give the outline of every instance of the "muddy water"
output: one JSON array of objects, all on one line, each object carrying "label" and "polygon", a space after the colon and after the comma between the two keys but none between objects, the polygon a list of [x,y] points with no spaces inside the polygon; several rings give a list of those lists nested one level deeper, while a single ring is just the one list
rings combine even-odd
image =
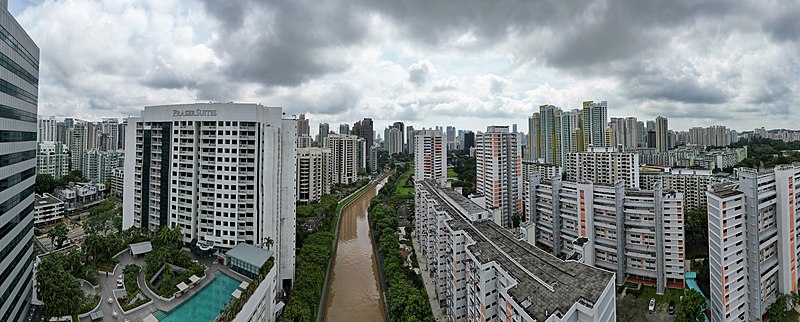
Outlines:
[{"label": "muddy water", "polygon": [[369,225],[367,217],[367,209],[371,200],[383,184],[383,182],[365,193],[343,211],[340,226],[338,248],[334,261],[324,317],[324,321],[336,322],[379,321],[384,321],[384,306],[380,291],[375,255],[373,251]]}]

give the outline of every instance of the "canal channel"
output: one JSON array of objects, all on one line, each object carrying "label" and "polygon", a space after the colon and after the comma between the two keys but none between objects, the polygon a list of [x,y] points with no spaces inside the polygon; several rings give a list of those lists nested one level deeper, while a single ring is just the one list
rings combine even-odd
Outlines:
[{"label": "canal channel", "polygon": [[385,321],[384,306],[379,284],[379,278],[367,213],[370,202],[386,181],[385,179],[368,190],[343,210],[339,228],[338,244],[332,268],[324,315],[324,321],[337,322],[376,321]]}]

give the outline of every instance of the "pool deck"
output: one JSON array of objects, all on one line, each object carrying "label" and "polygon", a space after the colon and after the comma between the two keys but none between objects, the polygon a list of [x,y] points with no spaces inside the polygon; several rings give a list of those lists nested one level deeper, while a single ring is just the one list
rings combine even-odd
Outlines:
[{"label": "pool deck", "polygon": [[[187,290],[183,295],[169,302],[158,299],[154,294],[147,289],[143,269],[139,275],[139,284],[143,293],[152,299],[152,303],[145,306],[127,315],[122,315],[121,308],[115,300],[110,304],[107,302],[109,297],[114,298],[112,291],[116,289],[117,281],[117,277],[122,274],[124,267],[129,264],[136,264],[144,268],[145,263],[143,257],[137,258],[132,257],[129,250],[118,256],[119,264],[112,275],[110,272],[106,278],[105,274],[99,274],[100,286],[101,304],[98,310],[102,310],[104,315],[102,321],[107,321],[124,322],[125,320],[134,321],[142,321],[149,315],[157,311],[169,312],[181,305],[209,284],[216,278],[215,273],[220,271],[240,282],[245,281],[250,282],[251,280],[231,270],[225,266],[218,263],[214,264],[214,258],[203,259],[199,261],[207,266],[206,277],[200,281],[198,285],[193,288]],[[81,319],[82,322],[91,322],[90,316]],[[113,318],[112,314],[115,310],[118,314],[118,318]],[[194,258],[193,254],[188,254]]]}]

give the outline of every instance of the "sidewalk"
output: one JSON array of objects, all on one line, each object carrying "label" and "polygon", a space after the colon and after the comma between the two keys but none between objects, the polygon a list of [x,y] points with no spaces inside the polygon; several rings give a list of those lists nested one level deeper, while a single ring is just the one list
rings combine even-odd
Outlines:
[{"label": "sidewalk", "polygon": [[417,258],[419,265],[421,278],[422,277],[434,316],[437,322],[447,322],[447,318],[438,304],[438,300],[435,289],[428,272],[427,260],[425,256],[421,256],[420,248],[416,239],[416,231],[413,231],[411,235],[412,243],[414,247],[415,254],[417,254]]}]

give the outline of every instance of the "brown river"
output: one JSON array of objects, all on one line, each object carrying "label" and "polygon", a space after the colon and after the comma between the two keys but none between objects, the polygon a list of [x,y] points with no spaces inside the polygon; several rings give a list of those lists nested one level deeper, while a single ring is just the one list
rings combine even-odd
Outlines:
[{"label": "brown river", "polygon": [[371,200],[383,184],[385,180],[366,192],[343,211],[341,219],[337,252],[334,261],[324,317],[324,321],[337,322],[384,321],[384,307],[380,288],[375,255],[373,251],[369,223],[367,217],[367,209]]}]

